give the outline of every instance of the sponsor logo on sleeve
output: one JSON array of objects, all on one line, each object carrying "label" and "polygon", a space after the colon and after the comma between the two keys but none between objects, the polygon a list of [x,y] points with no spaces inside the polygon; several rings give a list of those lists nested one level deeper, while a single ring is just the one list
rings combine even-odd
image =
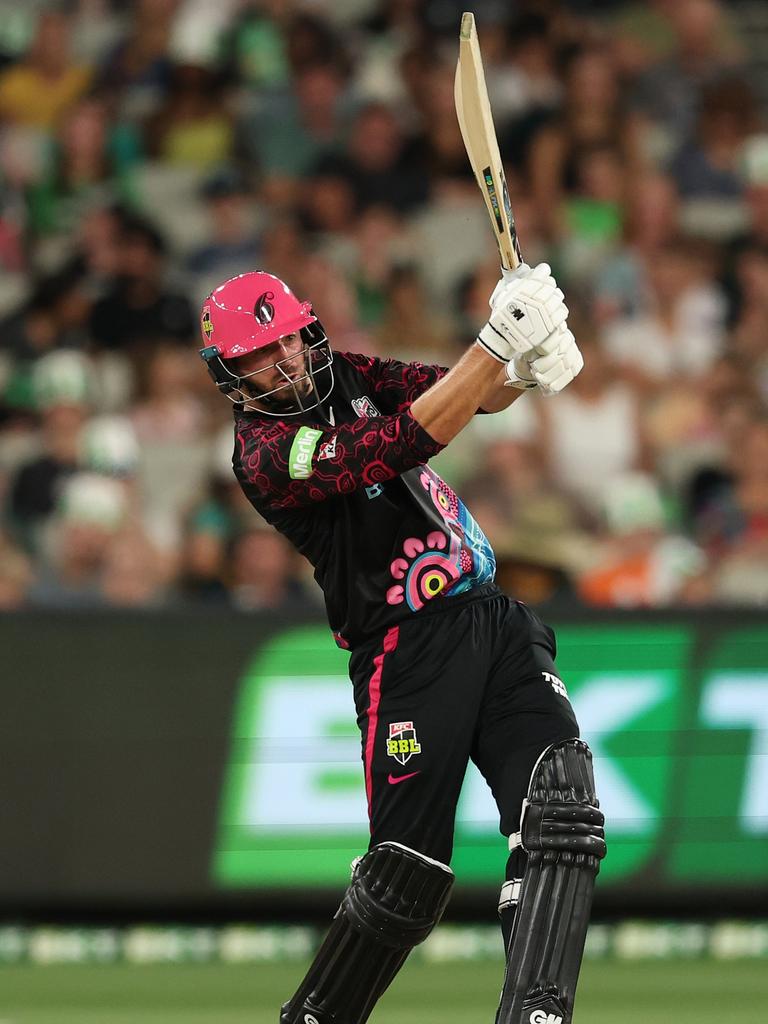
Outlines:
[{"label": "sponsor logo on sleeve", "polygon": [[322,435],[322,431],[303,426],[298,429],[293,441],[289,455],[289,476],[293,479],[306,479],[312,474],[312,459],[318,442]]},{"label": "sponsor logo on sleeve", "polygon": [[334,459],[336,455],[337,443],[337,437],[335,434],[331,440],[321,445],[318,454],[318,460]]}]

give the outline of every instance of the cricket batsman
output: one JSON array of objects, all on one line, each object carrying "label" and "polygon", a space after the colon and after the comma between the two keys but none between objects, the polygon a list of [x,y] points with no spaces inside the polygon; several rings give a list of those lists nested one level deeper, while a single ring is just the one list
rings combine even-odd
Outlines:
[{"label": "cricket batsman", "polygon": [[321,948],[296,992],[282,1007],[280,1024],[363,1024],[413,948],[427,937],[444,912],[454,878],[450,866],[455,810],[470,757],[490,785],[510,851],[498,910],[508,959],[496,1024],[570,1024],[595,880],[605,850],[604,821],[595,792],[591,757],[555,666],[555,635],[527,606],[504,595],[494,583],[495,557],[486,536],[455,493],[428,464],[479,412],[498,412],[531,388],[553,395],[567,385],[584,365],[567,321],[568,309],[548,265],[522,266],[505,274],[492,294],[490,318],[453,369],[334,351],[310,302],[298,300],[281,280],[263,271],[244,273],[218,286],[202,305],[203,357],[217,388],[235,404],[234,472],[251,504],[312,563],[337,645],[350,651],[349,667],[360,734],[371,837]]}]

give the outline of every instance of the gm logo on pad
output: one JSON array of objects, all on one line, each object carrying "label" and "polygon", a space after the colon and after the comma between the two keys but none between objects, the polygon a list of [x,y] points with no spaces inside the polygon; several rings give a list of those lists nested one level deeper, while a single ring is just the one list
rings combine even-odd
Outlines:
[{"label": "gm logo on pad", "polygon": [[540,1009],[536,1009],[531,1014],[529,1018],[530,1024],[562,1024],[563,1020],[562,1016],[544,1011]]}]

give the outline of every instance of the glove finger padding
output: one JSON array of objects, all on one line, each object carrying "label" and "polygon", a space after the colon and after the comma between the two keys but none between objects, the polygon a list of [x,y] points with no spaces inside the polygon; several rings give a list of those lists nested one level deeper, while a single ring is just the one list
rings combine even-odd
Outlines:
[{"label": "glove finger padding", "polygon": [[532,359],[529,364],[531,374],[538,384],[542,394],[549,395],[558,393],[566,387],[584,367],[583,357],[570,330],[565,329],[558,336],[559,344],[555,351]]},{"label": "glove finger padding", "polygon": [[[558,293],[561,300],[563,296],[554,278],[551,274],[545,277],[535,276],[531,270],[527,275],[520,275],[525,277],[525,293],[541,301],[551,301],[551,297]],[[511,301],[515,301],[520,293],[521,283],[519,279],[510,279],[502,288],[497,287],[492,308],[496,309]]]},{"label": "glove finger padding", "polygon": [[575,337],[568,327],[566,320],[558,326],[558,327],[546,340],[539,345],[537,345],[535,350],[527,354],[526,358],[531,362],[541,356],[545,356],[557,352],[563,353],[576,346]]},{"label": "glove finger padding", "polygon": [[558,290],[554,278],[550,278],[538,284],[530,279],[527,283],[526,292],[529,297],[542,305],[546,305],[552,302]]},{"label": "glove finger padding", "polygon": [[578,374],[583,369],[584,365],[584,360],[583,355],[577,347],[574,353],[574,363],[573,368],[574,376]]},{"label": "glove finger padding", "polygon": [[543,342],[536,346],[535,350],[527,354],[528,361],[531,361],[539,356],[544,356],[557,351],[560,347],[562,343],[562,337],[563,331],[568,329],[564,325],[560,325],[559,329],[555,331]]},{"label": "glove finger padding", "polygon": [[553,275],[549,263],[543,262],[534,267],[531,272],[530,277],[535,280],[543,280]]},{"label": "glove finger padding", "polygon": [[553,328],[557,329],[566,322],[569,312],[568,308],[562,299],[557,299],[553,296],[553,306],[556,301],[552,315]]},{"label": "glove finger padding", "polygon": [[563,355],[559,349],[549,354],[537,357],[529,362],[529,365],[534,372],[542,376],[544,376],[555,367],[563,363]]},{"label": "glove finger padding", "polygon": [[568,384],[572,382],[574,375],[565,369],[558,378],[545,388],[540,385],[540,390],[544,396],[549,396],[560,393]]}]

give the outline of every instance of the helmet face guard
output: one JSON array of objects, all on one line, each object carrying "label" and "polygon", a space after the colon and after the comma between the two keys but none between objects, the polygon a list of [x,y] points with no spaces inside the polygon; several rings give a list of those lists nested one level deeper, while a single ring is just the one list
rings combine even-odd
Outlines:
[{"label": "helmet face guard", "polygon": [[[319,406],[330,396],[334,382],[332,366],[333,356],[326,334],[318,320],[299,329],[304,360],[305,371],[300,377],[291,377],[282,364],[294,361],[298,353],[292,353],[249,373],[237,374],[221,354],[217,346],[208,346],[199,351],[219,391],[235,404],[249,410],[249,403],[258,402],[257,411],[263,414],[278,417],[301,415]],[[268,390],[258,388],[258,377],[274,367],[286,381]],[[298,387],[309,381],[310,388],[304,395]]]}]

